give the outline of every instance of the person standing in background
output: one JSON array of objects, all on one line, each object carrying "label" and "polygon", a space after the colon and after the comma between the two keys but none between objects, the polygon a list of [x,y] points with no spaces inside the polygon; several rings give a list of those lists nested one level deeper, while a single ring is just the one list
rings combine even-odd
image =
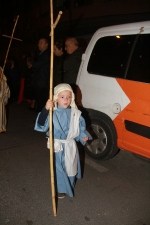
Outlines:
[{"label": "person standing in background", "polygon": [[58,85],[58,84],[62,83],[64,75],[64,71],[63,64],[65,57],[64,48],[64,44],[63,40],[59,39],[54,42],[54,68],[53,72],[54,76],[54,86]]},{"label": "person standing in background", "polygon": [[41,38],[38,43],[38,46],[40,53],[39,53],[37,61],[34,62],[32,66],[32,70],[34,71],[35,85],[36,103],[36,111],[39,112],[44,108],[42,107],[44,107],[49,95],[49,86],[50,68],[50,57],[48,47],[49,47],[49,43],[47,39],[45,38]]},{"label": "person standing in background", "polygon": [[10,96],[13,101],[17,100],[18,96],[19,88],[19,80],[20,82],[19,75],[19,70],[17,64],[16,66],[16,61],[14,57],[11,57],[10,60],[10,77],[9,75],[10,79],[9,83],[10,85],[10,92],[11,96]]},{"label": "person standing in background", "polygon": [[27,65],[28,69],[26,78],[25,79],[24,94],[25,99],[29,102],[30,106],[31,107],[27,107],[29,108],[27,109],[34,110],[35,106],[35,97],[36,99],[35,92],[35,82],[34,73],[32,69],[32,67],[34,60],[32,57],[28,57],[27,60]]},{"label": "person standing in background", "polygon": [[64,83],[66,83],[70,84],[73,89],[73,90],[76,94],[76,81],[78,72],[81,62],[82,52],[79,48],[79,44],[76,38],[72,37],[68,38],[67,38],[65,42],[65,49],[68,55],[64,61]]},{"label": "person standing in background", "polygon": [[18,97],[17,104],[20,104],[24,99],[24,85],[25,79],[27,75],[28,69],[27,71],[27,66],[26,64],[27,58],[29,55],[28,53],[24,53],[22,56],[22,59],[19,67],[20,79],[20,86],[19,93]]}]

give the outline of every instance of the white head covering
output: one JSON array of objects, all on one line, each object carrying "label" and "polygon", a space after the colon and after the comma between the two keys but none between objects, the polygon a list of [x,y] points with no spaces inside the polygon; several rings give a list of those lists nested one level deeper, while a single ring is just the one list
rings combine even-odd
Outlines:
[{"label": "white head covering", "polygon": [[62,83],[58,85],[54,88],[54,98],[53,99],[55,102],[54,110],[58,109],[57,108],[57,104],[56,100],[58,99],[58,94],[63,91],[67,90],[71,91],[72,95],[72,100],[70,106],[76,108],[77,108],[76,104],[75,103],[75,96],[72,89],[70,85],[65,83]]}]

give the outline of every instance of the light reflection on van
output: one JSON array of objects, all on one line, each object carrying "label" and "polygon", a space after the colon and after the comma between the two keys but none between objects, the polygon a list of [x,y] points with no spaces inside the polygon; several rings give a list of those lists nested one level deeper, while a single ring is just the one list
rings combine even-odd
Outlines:
[{"label": "light reflection on van", "polygon": [[82,57],[82,62],[79,71],[77,81],[78,88],[77,99],[77,104],[83,106],[86,112],[85,114],[90,118],[89,130],[93,136],[93,140],[87,143],[85,147],[87,154],[96,159],[107,159],[112,157],[117,153],[118,149],[123,149],[145,157],[150,158],[150,21],[141,22],[100,28],[93,36],[87,47],[85,53]]}]

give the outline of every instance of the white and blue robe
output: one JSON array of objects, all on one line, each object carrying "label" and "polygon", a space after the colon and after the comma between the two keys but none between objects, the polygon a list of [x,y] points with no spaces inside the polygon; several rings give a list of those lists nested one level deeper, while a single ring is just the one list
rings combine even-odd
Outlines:
[{"label": "white and blue robe", "polygon": [[[55,160],[56,176],[56,191],[59,193],[65,193],[72,197],[74,196],[73,191],[75,184],[75,178],[81,179],[81,171],[79,155],[75,140],[76,141],[80,141],[84,146],[85,142],[81,139],[88,136],[90,140],[92,138],[86,130],[85,120],[83,118],[80,111],[76,109],[72,108],[61,108],[59,105],[58,108],[53,111],[53,122],[54,144],[54,150],[55,154],[54,156]],[[35,130],[43,132],[46,132],[46,135],[49,136],[49,111],[44,108],[40,114],[39,112],[37,119],[36,118]],[[74,139],[70,141],[69,137],[73,137],[75,127],[71,127],[73,124],[73,120],[76,127],[77,123],[77,130],[76,134],[78,134]],[[75,121],[73,115],[78,114]],[[76,146],[72,147],[72,144]],[[68,144],[67,148],[65,146]],[[69,147],[70,144],[70,149]],[[67,157],[68,154],[68,159]]]}]

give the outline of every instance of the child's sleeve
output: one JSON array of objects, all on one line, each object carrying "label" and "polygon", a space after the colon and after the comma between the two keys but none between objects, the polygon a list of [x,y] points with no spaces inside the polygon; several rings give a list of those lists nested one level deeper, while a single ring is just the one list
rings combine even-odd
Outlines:
[{"label": "child's sleeve", "polygon": [[86,141],[85,143],[82,139],[86,137],[88,137],[88,140],[92,140],[92,137],[86,129],[86,124],[84,119],[81,115],[80,117],[79,122],[79,128],[80,132],[78,138],[77,136],[76,141],[80,141],[82,145],[85,145]]},{"label": "child's sleeve", "polygon": [[42,132],[47,132],[49,128],[49,114],[48,116],[49,111],[44,108],[43,109],[38,115],[36,119],[34,130]]}]

